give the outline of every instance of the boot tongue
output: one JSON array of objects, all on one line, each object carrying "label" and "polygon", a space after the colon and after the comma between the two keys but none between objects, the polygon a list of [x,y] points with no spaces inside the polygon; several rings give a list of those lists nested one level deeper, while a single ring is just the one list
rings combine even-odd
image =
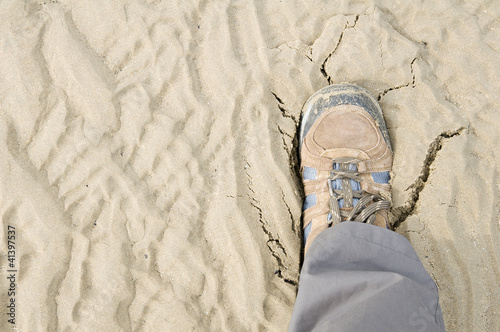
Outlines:
[{"label": "boot tongue", "polygon": [[[332,182],[332,188],[338,190],[344,189],[344,184],[350,185],[353,191],[357,191],[361,190],[361,186],[359,182],[351,179],[337,179]],[[358,203],[359,199],[357,198],[352,198],[352,204],[345,204],[349,202],[347,202],[343,199],[338,200],[340,208],[347,211],[346,209],[352,210],[352,207]],[[348,169],[352,171],[357,171],[357,167],[356,163],[348,163]],[[333,165],[333,169],[340,170],[342,166],[340,163],[334,162]]]}]

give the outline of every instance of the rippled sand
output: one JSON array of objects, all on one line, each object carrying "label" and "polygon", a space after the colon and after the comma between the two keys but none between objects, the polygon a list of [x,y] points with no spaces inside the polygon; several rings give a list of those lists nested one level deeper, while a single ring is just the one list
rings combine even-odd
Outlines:
[{"label": "rippled sand", "polygon": [[[249,1],[21,1],[7,0],[0,3],[0,141],[1,289],[7,288],[7,226],[16,227],[16,266],[19,270],[16,291],[16,327],[20,331],[286,331],[295,298],[300,263],[302,190],[298,177],[296,132],[302,105],[313,92],[330,83],[351,82],[365,87],[380,100],[395,148],[394,174],[394,220],[398,232],[409,238],[438,286],[448,331],[497,331],[499,326],[500,272],[499,194],[500,8],[495,0],[418,2],[410,1],[305,1],[301,2]],[[9,297],[3,289],[0,294],[0,327],[14,330],[6,318]]]}]

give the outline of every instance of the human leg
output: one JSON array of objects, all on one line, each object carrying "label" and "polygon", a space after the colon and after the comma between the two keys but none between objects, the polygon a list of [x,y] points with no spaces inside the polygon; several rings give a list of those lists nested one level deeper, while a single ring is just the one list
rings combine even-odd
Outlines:
[{"label": "human leg", "polygon": [[353,222],[344,222],[322,232],[315,240],[308,252],[301,271],[298,295],[288,331],[444,331],[444,324],[438,297],[438,290],[432,278],[428,275],[410,243],[402,236],[384,228]]}]

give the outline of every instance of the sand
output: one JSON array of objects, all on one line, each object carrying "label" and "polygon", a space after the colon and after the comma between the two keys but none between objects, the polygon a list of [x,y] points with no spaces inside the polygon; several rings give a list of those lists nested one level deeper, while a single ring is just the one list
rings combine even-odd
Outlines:
[{"label": "sand", "polygon": [[[296,295],[301,259],[301,207],[303,194],[298,175],[296,134],[302,105],[313,92],[330,83],[352,82],[367,88],[379,101],[384,110],[395,152],[393,179],[394,197],[393,219],[399,233],[408,238],[438,285],[447,331],[497,331],[499,327],[500,272],[499,121],[500,95],[500,7],[495,0],[381,1],[149,1],[145,0],[45,1],[0,1],[0,244],[0,328],[4,331],[286,331]],[[15,230],[15,296],[9,294],[8,230]],[[7,322],[10,299],[14,298],[16,325]]]}]

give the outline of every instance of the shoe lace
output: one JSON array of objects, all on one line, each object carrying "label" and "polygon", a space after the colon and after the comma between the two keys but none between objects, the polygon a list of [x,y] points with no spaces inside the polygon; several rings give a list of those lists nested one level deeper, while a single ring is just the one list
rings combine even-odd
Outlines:
[{"label": "shoe lace", "polygon": [[[333,168],[327,181],[330,195],[329,204],[332,226],[343,221],[353,221],[373,224],[375,220],[375,214],[377,211],[389,209],[391,205],[390,201],[377,194],[373,194],[369,193],[364,190],[353,190],[350,179],[361,183],[362,180],[357,171],[349,169],[349,165],[357,162],[359,160],[343,158],[333,160],[333,164],[338,164],[338,169]],[[342,189],[334,189],[333,182],[338,179],[341,179]],[[340,209],[339,202],[342,198],[344,201],[344,208],[352,208],[352,210],[346,209]],[[353,198],[360,199],[353,208]]]}]

